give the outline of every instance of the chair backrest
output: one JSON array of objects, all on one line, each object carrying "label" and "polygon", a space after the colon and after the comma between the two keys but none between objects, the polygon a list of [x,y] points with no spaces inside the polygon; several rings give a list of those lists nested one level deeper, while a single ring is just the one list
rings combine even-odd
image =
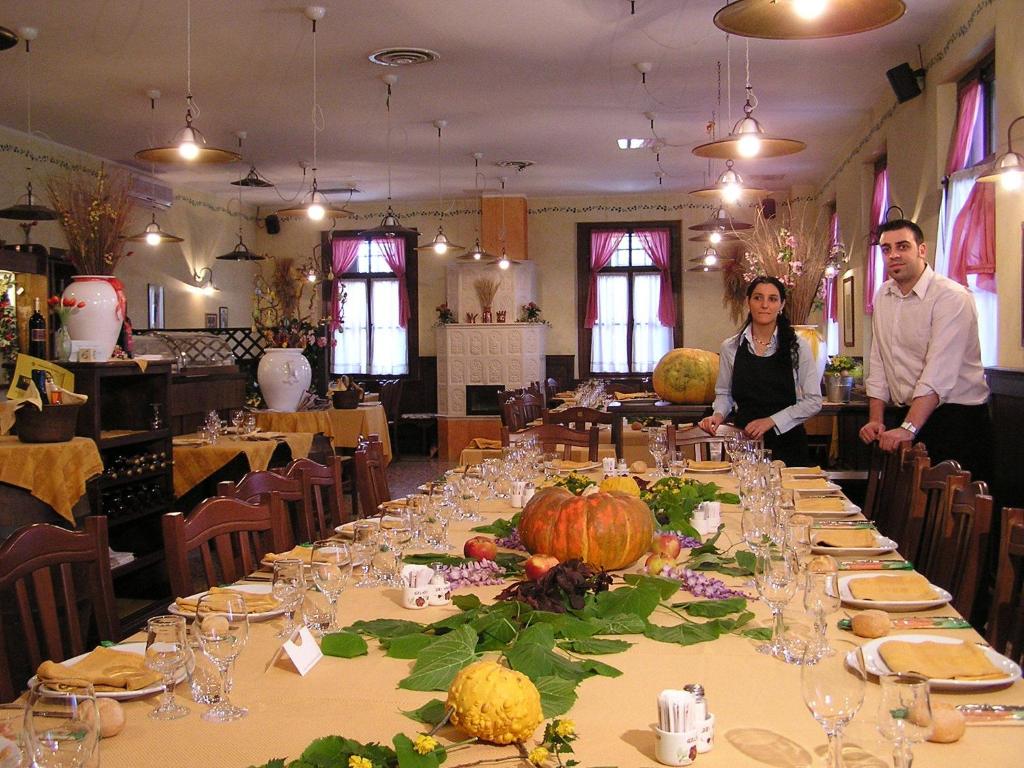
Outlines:
[{"label": "chair backrest", "polygon": [[391,379],[382,381],[380,387],[380,401],[389,423],[395,423],[400,415],[400,403],[403,383],[402,379]]},{"label": "chair backrest", "polygon": [[984,482],[975,481],[951,492],[950,503],[946,504],[937,523],[938,533],[936,545],[927,566],[918,568],[932,583],[949,591],[953,596],[952,605],[965,618],[970,619],[985,570],[992,522],[993,501]]},{"label": "chair backrest", "polygon": [[[49,524],[33,524],[18,529],[0,545],[0,701],[11,701],[24,683],[43,660],[60,661],[85,652],[87,644],[105,640],[118,641],[121,635],[115,607],[110,567],[106,516],[93,516],[85,518],[83,531],[72,531]],[[8,656],[7,638],[17,640],[15,654]],[[90,633],[90,609],[94,627]]]},{"label": "chair backrest", "polygon": [[1019,662],[1024,661],[1024,508],[1006,508],[1002,510],[1001,529],[998,562],[992,610],[990,614],[986,632],[986,637],[995,650]]},{"label": "chair backrest", "polygon": [[[572,459],[572,447],[582,447],[587,449],[587,460],[593,462],[598,461],[598,451],[599,431],[598,427],[594,426],[586,430],[577,430],[557,424],[542,424],[519,431],[515,435],[517,440],[530,436],[536,436],[545,451],[556,451],[561,447],[563,457],[566,461]],[[501,434],[502,446],[510,446],[510,433],[507,427],[502,427]]]},{"label": "chair backrest", "polygon": [[525,428],[529,420],[522,395],[514,395],[499,401],[499,407],[501,414],[502,426],[506,427],[512,432],[516,432]]},{"label": "chair backrest", "polygon": [[913,445],[907,440],[895,450],[895,471],[884,477],[885,483],[878,489],[881,495],[872,520],[879,531],[900,541],[908,517],[912,491],[920,482],[920,473],[931,464],[925,446],[920,443]]},{"label": "chair backrest", "polygon": [[387,482],[382,445],[372,434],[369,439],[361,440],[354,454],[356,482],[362,518],[378,515],[378,508],[381,503],[392,500]]},{"label": "chair backrest", "polygon": [[596,409],[579,406],[574,406],[558,411],[550,411],[546,409],[542,411],[542,419],[544,424],[561,424],[579,430],[584,430],[595,424],[604,424],[611,425],[615,417],[607,412]]},{"label": "chair backrest", "polygon": [[544,397],[538,392],[528,391],[520,396],[526,424],[537,419],[540,419],[546,404]]},{"label": "chair backrest", "polygon": [[952,492],[970,483],[970,473],[962,471],[959,464],[952,460],[947,460],[933,466],[925,463],[911,485],[906,518],[901,529],[893,528],[893,535],[899,543],[899,551],[907,559],[913,562],[922,572],[926,571],[931,538],[938,527],[938,521],[944,516],[944,509],[951,502]]},{"label": "chair backrest", "polygon": [[168,575],[174,596],[186,596],[196,592],[188,557],[194,551],[199,550],[204,580],[200,588],[233,582],[256,570],[264,554],[288,550],[286,526],[283,510],[274,508],[269,504],[251,504],[241,500],[227,497],[213,497],[203,501],[186,516],[180,512],[167,513],[161,518]]},{"label": "chair backrest", "polygon": [[267,503],[284,508],[287,522],[288,545],[293,547],[295,543],[315,540],[314,533],[313,510],[307,506],[300,476],[290,477],[270,471],[251,471],[236,483],[224,481],[217,485],[217,496],[234,498],[253,503]]},{"label": "chair backrest", "polygon": [[[743,437],[743,430],[737,427],[725,424],[719,425],[714,436],[709,434],[699,427],[678,428],[673,424],[666,426],[666,437],[669,446],[680,453],[682,457],[691,458],[697,460],[726,460],[726,443],[732,436]],[[763,440],[757,442],[763,445]]]},{"label": "chair backrest", "polygon": [[336,526],[348,521],[343,506],[343,494],[341,472],[341,458],[331,455],[323,465],[306,458],[295,459],[288,467],[285,473],[285,477],[299,480],[302,487],[305,524],[309,536],[308,541],[329,538],[333,533]]},{"label": "chair backrest", "polygon": [[876,441],[871,447],[864,507],[862,511],[865,517],[870,520],[886,516],[889,499],[896,477],[899,471],[901,458],[899,451],[887,452],[882,451]]}]

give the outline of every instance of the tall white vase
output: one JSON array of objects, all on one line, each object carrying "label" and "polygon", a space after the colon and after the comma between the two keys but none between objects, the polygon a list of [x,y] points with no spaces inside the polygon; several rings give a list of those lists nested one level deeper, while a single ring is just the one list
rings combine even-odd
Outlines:
[{"label": "tall white vase", "polygon": [[71,298],[78,302],[86,302],[84,307],[71,309],[68,321],[68,331],[72,341],[88,342],[96,347],[95,358],[98,363],[109,359],[118,338],[125,314],[123,291],[119,293],[120,282],[112,276],[90,275],[77,275],[63,293],[63,298]]},{"label": "tall white vase", "polygon": [[258,364],[257,379],[266,404],[271,409],[279,411],[295,412],[303,394],[311,384],[312,372],[309,362],[303,354],[301,349],[293,348],[268,348]]},{"label": "tall white vase", "polygon": [[817,370],[817,375],[819,379],[824,375],[824,371],[827,360],[827,351],[823,336],[818,326],[808,324],[804,325],[792,325],[797,336],[805,339],[809,344]]}]

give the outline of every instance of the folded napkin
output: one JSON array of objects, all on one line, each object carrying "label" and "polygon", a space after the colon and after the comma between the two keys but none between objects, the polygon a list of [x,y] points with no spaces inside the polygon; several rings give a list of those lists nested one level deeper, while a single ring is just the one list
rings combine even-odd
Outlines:
[{"label": "folded napkin", "polygon": [[994,666],[982,650],[975,644],[966,642],[952,643],[940,643],[928,641],[914,643],[900,640],[889,640],[879,646],[878,651],[887,667],[895,673],[915,672],[931,679],[987,680],[1007,677],[1006,673]]},{"label": "folded napkin", "polygon": [[477,437],[472,439],[467,447],[478,449],[501,449],[502,445],[500,440]]},{"label": "folded napkin", "polygon": [[554,462],[555,469],[566,470],[570,470],[581,469],[585,467],[590,467],[594,466],[595,462],[585,461],[577,461],[560,459]]},{"label": "folded napkin", "polygon": [[98,647],[74,664],[66,666],[52,661],[45,661],[38,668],[36,674],[40,681],[60,690],[74,690],[83,682],[91,683],[96,691],[135,691],[160,683],[163,678],[160,674],[145,668],[145,657],[139,654],[116,650],[112,648]]},{"label": "folded napkin", "polygon": [[875,548],[878,544],[876,531],[869,529],[855,529],[849,530],[838,529],[834,530],[823,530],[815,533],[814,542],[816,546],[844,548]]},{"label": "folded napkin", "polygon": [[846,511],[846,504],[845,499],[836,497],[803,497],[795,499],[794,505],[796,511],[841,512]]},{"label": "folded napkin", "polygon": [[731,462],[725,461],[697,460],[687,460],[687,467],[691,469],[700,470],[723,470],[731,468]]},{"label": "folded napkin", "polygon": [[817,466],[811,467],[783,467],[781,471],[784,477],[788,476],[793,477],[807,478],[814,477],[825,477],[824,470]]},{"label": "folded napkin", "polygon": [[848,583],[851,594],[856,598],[862,600],[906,602],[932,600],[938,598],[938,593],[926,578],[916,573],[888,575],[851,579]]},{"label": "folded napkin", "polygon": [[306,546],[296,546],[291,550],[281,553],[267,553],[263,558],[263,563],[271,564],[278,560],[285,559],[300,559],[307,563],[311,562],[312,547]]},{"label": "folded napkin", "polygon": [[784,489],[798,491],[823,491],[832,490],[831,484],[823,478],[803,479],[797,479],[790,477],[784,477],[782,485]]},{"label": "folded napkin", "polygon": [[243,597],[246,606],[246,610],[250,613],[263,613],[275,610],[280,607],[280,602],[269,594],[257,594],[235,590],[229,588],[213,587],[206,593],[189,597],[176,598],[175,604],[183,613],[193,613],[197,611],[200,599],[214,611],[224,610],[227,605],[227,598],[232,595],[239,595]]},{"label": "folded napkin", "polygon": [[657,397],[656,393],[643,392],[625,393],[615,391],[613,394],[614,399],[618,401],[640,399],[649,399]]}]

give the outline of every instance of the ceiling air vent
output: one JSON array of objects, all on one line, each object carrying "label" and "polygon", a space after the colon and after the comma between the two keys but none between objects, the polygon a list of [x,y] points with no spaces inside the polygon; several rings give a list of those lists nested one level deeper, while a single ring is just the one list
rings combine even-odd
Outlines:
[{"label": "ceiling air vent", "polygon": [[150,176],[133,173],[131,187],[128,194],[145,208],[168,210],[172,205],[174,197],[172,188],[158,181]]},{"label": "ceiling air vent", "polygon": [[390,67],[400,67],[435,61],[440,58],[440,53],[429,49],[410,47],[393,47],[378,50],[371,53],[368,58],[372,63]]}]

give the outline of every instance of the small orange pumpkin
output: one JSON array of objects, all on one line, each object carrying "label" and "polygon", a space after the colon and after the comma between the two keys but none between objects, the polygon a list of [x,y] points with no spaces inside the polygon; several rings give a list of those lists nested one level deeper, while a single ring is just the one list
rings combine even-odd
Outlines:
[{"label": "small orange pumpkin", "polygon": [[522,512],[519,524],[519,536],[529,552],[552,555],[561,562],[576,558],[602,569],[619,569],[631,565],[649,549],[654,533],[654,517],[647,504],[637,497],[616,491],[595,493],[588,496],[576,496],[561,487],[543,489],[533,496]]}]

